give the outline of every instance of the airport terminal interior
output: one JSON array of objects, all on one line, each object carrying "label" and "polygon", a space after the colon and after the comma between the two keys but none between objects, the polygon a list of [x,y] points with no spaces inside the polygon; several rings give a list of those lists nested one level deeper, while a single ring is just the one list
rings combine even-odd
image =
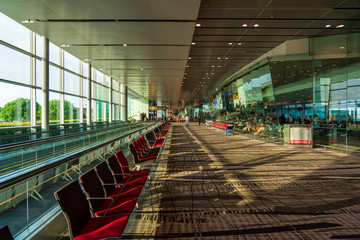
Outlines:
[{"label": "airport terminal interior", "polygon": [[360,239],[360,0],[83,0],[1,0],[0,5],[0,240],[31,240],[166,239],[195,239],[218,240]]}]

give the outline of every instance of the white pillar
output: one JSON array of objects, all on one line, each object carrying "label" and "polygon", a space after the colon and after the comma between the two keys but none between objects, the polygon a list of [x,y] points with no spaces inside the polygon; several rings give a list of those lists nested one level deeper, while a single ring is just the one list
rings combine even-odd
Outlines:
[{"label": "white pillar", "polygon": [[49,40],[45,37],[42,38],[43,42],[43,48],[42,69],[42,90],[41,88],[42,94],[42,121],[41,123],[42,131],[48,131],[49,129]]}]

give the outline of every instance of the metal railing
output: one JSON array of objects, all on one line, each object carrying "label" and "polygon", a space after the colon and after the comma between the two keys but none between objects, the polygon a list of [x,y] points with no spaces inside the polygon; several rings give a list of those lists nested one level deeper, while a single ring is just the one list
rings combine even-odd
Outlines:
[{"label": "metal railing", "polygon": [[[124,126],[78,133],[71,136],[57,136],[54,140],[53,138],[36,140],[33,142],[20,144],[27,147],[23,149],[36,149],[38,156],[41,155],[41,149],[44,145],[47,150],[56,148],[54,152],[59,153],[59,148],[64,150],[63,154],[54,154],[51,152],[48,159],[30,167],[24,167],[11,173],[0,176],[0,225],[5,224],[10,226],[11,231],[15,234],[26,231],[29,225],[39,218],[46,212],[52,209],[57,203],[52,193],[57,190],[81,174],[97,164],[104,159],[108,153],[112,154],[123,146],[123,150],[127,149],[127,145],[141,135],[152,129],[157,124],[149,123],[143,123],[139,124],[129,124]],[[25,150],[20,152],[21,146],[11,146],[10,149],[16,149],[21,156]],[[78,144],[79,148],[71,148],[70,144]],[[3,154],[5,150],[3,146],[0,150]],[[55,141],[46,143],[52,139]],[[36,142],[42,147],[36,146]]]}]

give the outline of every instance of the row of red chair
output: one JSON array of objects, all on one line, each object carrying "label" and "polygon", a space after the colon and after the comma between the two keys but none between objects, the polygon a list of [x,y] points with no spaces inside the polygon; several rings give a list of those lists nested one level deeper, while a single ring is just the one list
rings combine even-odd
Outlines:
[{"label": "row of red chair", "polygon": [[167,133],[169,129],[170,125],[166,123],[165,123],[146,134],[145,137],[143,136],[136,140],[131,144],[129,146],[130,150],[133,155],[135,163],[143,163],[149,161],[155,161],[157,157],[164,142]]},{"label": "row of red chair", "polygon": [[[138,198],[151,170],[146,169],[135,171],[131,171],[125,156],[121,150],[105,161],[99,164],[79,177],[80,183],[77,179],[55,192],[55,196],[61,207],[67,220],[71,239],[78,240],[94,240],[106,238],[117,238],[121,237],[129,218],[130,214],[136,205]],[[82,191],[81,184],[85,192]]]},{"label": "row of red chair", "polygon": [[225,130],[227,129],[227,125],[229,124],[225,123],[224,123],[213,121],[209,123],[209,126],[215,127],[221,129]]}]

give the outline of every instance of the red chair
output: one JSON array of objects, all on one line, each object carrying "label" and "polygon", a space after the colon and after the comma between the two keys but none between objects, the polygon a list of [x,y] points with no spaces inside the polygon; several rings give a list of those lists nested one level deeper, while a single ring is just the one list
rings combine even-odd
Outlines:
[{"label": "red chair", "polygon": [[157,155],[143,156],[139,151],[138,153],[135,147],[137,145],[135,144],[134,143],[129,145],[130,150],[134,158],[135,163],[143,163],[147,161],[155,161],[157,157]]},{"label": "red chair", "polygon": [[128,186],[139,184],[144,185],[146,181],[148,176],[146,175],[136,175],[136,176],[129,173],[125,173],[116,157],[117,156],[113,156],[106,160],[106,161],[116,181],[116,183],[120,184],[124,184]]},{"label": "red chair", "polygon": [[136,196],[140,195],[143,185],[132,185],[126,186],[122,184],[115,183],[115,181],[108,167],[103,165],[98,164],[95,168],[96,173],[97,172],[100,179],[102,183],[107,196],[108,197],[115,198],[122,195],[123,193],[123,196]]},{"label": "red chair", "polygon": [[[123,172],[123,174],[130,174],[133,176],[148,176],[150,173],[150,169],[143,169],[134,171],[130,170],[127,159],[126,158],[122,151],[120,149],[115,155],[115,156],[119,163]],[[110,164],[109,165],[110,167]]]},{"label": "red chair", "polygon": [[150,131],[150,132],[146,134],[146,137],[152,147],[158,147],[162,146],[163,143],[165,139],[156,139],[156,136],[153,131]]},{"label": "red chair", "polygon": [[3,240],[14,240],[14,239],[12,235],[8,226],[6,224],[5,226],[1,226],[0,229],[0,239]]},{"label": "red chair", "polygon": [[129,214],[119,214],[103,217],[91,217],[91,215],[88,202],[79,184],[78,180],[74,180],[54,193],[55,197],[62,209],[68,224],[70,238],[74,240],[95,240],[107,238],[120,238],[125,228],[129,218]]},{"label": "red chair", "polygon": [[137,196],[125,196],[119,197],[120,193],[116,198],[108,198],[105,193],[101,182],[96,173],[94,169],[92,169],[87,172],[83,174],[79,177],[80,182],[82,185],[86,193],[91,206],[92,211],[95,216],[103,216],[116,214],[121,213],[131,213],[135,206],[137,202]]}]

